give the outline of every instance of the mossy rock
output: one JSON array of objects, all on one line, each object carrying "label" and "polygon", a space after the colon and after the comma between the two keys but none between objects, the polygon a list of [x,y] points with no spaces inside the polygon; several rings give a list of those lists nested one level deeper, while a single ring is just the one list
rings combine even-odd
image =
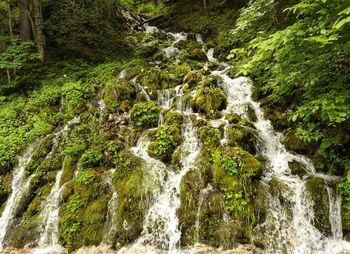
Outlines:
[{"label": "mossy rock", "polygon": [[148,154],[153,157],[163,161],[164,162],[169,162],[174,151],[178,145],[182,142],[181,129],[175,126],[161,125],[163,126],[159,127],[156,133],[156,140],[149,145],[148,150]]},{"label": "mossy rock", "polygon": [[305,167],[299,162],[294,160],[290,162],[288,162],[289,168],[291,172],[294,175],[298,175],[296,176],[302,177],[307,174],[307,170],[306,172]]},{"label": "mossy rock", "polygon": [[159,50],[159,41],[157,40],[155,40],[145,44],[141,44],[141,45],[138,49],[136,53],[137,56],[141,58],[149,58],[155,55]]},{"label": "mossy rock", "polygon": [[[16,248],[22,248],[26,245],[36,241],[40,235],[41,231],[40,224],[41,221],[40,214],[43,209],[43,205],[46,198],[49,194],[51,190],[52,184],[48,184],[40,188],[35,192],[34,197],[30,203],[26,206],[26,210],[24,211],[22,216],[17,215],[13,224],[13,230],[8,231],[6,242],[10,245]],[[27,233],[30,232],[30,234]]]},{"label": "mossy rock", "polygon": [[219,145],[220,141],[222,138],[222,133],[219,129],[212,127],[206,126],[204,126],[199,129],[199,138],[203,144],[208,145],[216,146]]},{"label": "mossy rock", "polygon": [[283,143],[288,150],[291,150],[301,154],[307,155],[311,155],[314,153],[316,146],[310,143],[307,143],[303,141],[296,137],[294,131],[291,129],[287,129],[284,134],[284,138]]},{"label": "mossy rock", "polygon": [[156,127],[158,124],[159,118],[159,114],[161,110],[154,102],[151,101],[149,102],[138,103],[134,105],[130,112],[131,119],[133,126],[138,127],[142,127],[149,128]]},{"label": "mossy rock", "polygon": [[175,81],[171,78],[167,72],[155,67],[151,67],[147,69],[146,69],[140,74],[139,75],[139,81],[141,86],[145,87],[151,91],[159,89],[163,89],[171,87],[176,83],[176,79]]},{"label": "mossy rock", "polygon": [[206,114],[208,117],[212,118],[216,118],[219,116],[218,111],[220,111],[226,108],[227,106],[227,99],[224,93],[220,88],[216,88],[204,87],[205,88],[200,88],[196,93],[194,97],[191,99],[190,104],[191,107],[194,112],[198,112]]},{"label": "mossy rock", "polygon": [[266,219],[268,209],[269,209],[268,203],[269,189],[269,185],[261,181],[258,180],[254,182],[254,183],[256,191],[255,196],[252,203],[253,203],[254,211],[257,222],[258,225],[264,223]]},{"label": "mossy rock", "polygon": [[197,71],[191,71],[187,73],[183,80],[184,88],[185,90],[189,90],[189,89],[194,87],[200,82],[201,76],[199,72]]},{"label": "mossy rock", "polygon": [[180,188],[180,198],[181,206],[177,212],[179,220],[181,231],[182,232],[181,237],[181,245],[190,245],[194,244],[197,239],[194,239],[195,233],[195,224],[197,217],[198,204],[199,200],[199,196],[200,192],[203,187],[200,175],[198,171],[191,170],[182,178]]},{"label": "mossy rock", "polygon": [[350,210],[344,203],[345,203],[343,200],[343,202],[341,210],[342,223],[343,233],[347,241],[350,241]]},{"label": "mossy rock", "polygon": [[200,82],[200,86],[205,87],[219,87],[219,86],[223,81],[221,77],[219,76],[214,75],[210,75],[210,76],[203,78],[204,79]]},{"label": "mossy rock", "polygon": [[[107,183],[102,180],[102,174],[93,170],[83,172],[89,174],[88,178],[83,177],[79,174],[73,183],[72,189],[68,183],[66,186],[71,192],[67,202],[60,210],[60,238],[63,244],[70,251],[77,249],[83,246],[92,245],[96,245],[100,243],[102,239],[104,230],[104,226],[107,216],[108,204],[110,196],[110,189]],[[93,176],[93,181],[91,181],[90,176]]]},{"label": "mossy rock", "polygon": [[227,114],[225,115],[225,119],[231,124],[238,124],[242,119],[238,114],[234,113],[235,114]]},{"label": "mossy rock", "polygon": [[199,61],[207,61],[207,56],[204,51],[200,48],[195,48],[193,49],[187,52],[189,52],[188,58],[192,60]]},{"label": "mossy rock", "polygon": [[174,111],[169,111],[165,114],[164,119],[164,124],[169,125],[181,126],[183,122],[183,115],[181,113]]},{"label": "mossy rock", "polygon": [[128,81],[119,79],[119,80],[114,81],[114,80],[107,82],[104,88],[103,93],[103,99],[107,107],[108,108],[112,110],[121,106],[122,102],[127,101],[132,101],[136,99],[136,90],[134,86]]},{"label": "mossy rock", "polygon": [[329,199],[328,194],[324,180],[320,178],[312,177],[307,180],[306,185],[306,189],[313,203],[313,208],[315,215],[314,226],[324,234],[327,235],[331,235],[331,226],[329,220]]},{"label": "mossy rock", "polygon": [[137,239],[143,228],[143,222],[145,213],[147,209],[147,205],[144,200],[143,183],[143,174],[142,170],[139,165],[139,167],[134,169],[131,173],[122,178],[118,177],[115,177],[114,184],[118,194],[118,206],[117,229],[116,240],[119,244],[124,245],[132,242]]},{"label": "mossy rock", "polygon": [[104,159],[104,155],[101,149],[97,148],[91,148],[84,152],[84,153],[79,161],[80,164],[82,168],[87,168],[96,167],[100,166],[103,163]]},{"label": "mossy rock", "polygon": [[191,71],[191,67],[187,64],[185,63],[181,63],[183,64],[176,64],[170,67],[169,71],[175,76],[176,80],[180,80],[184,79],[185,76]]},{"label": "mossy rock", "polygon": [[249,153],[256,154],[256,147],[258,142],[257,138],[257,134],[255,130],[251,128],[236,124],[230,124],[226,131],[226,134],[228,138],[228,144],[231,145],[237,145],[241,147],[245,150],[249,152]]},{"label": "mossy rock", "polygon": [[12,186],[12,177],[10,173],[9,173],[5,175],[0,175],[0,207],[5,203],[8,197],[12,191],[11,184]]}]

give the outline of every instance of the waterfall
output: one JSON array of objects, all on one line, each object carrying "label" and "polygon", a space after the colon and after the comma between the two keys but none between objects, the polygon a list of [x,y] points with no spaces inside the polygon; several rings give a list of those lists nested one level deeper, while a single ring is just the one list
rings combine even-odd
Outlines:
[{"label": "waterfall", "polygon": [[23,155],[18,157],[18,163],[17,167],[13,171],[13,179],[11,187],[12,191],[6,203],[5,209],[3,211],[0,218],[0,252],[2,251],[5,237],[7,233],[7,231],[16,215],[17,209],[20,201],[23,196],[27,191],[29,187],[30,183],[30,179],[25,183],[25,168],[31,160],[31,158],[37,146],[38,142],[33,143],[35,144],[30,145],[26,151]]},{"label": "waterfall", "polygon": [[[271,230],[267,232],[265,236],[268,241],[267,253],[293,253],[297,254],[328,253],[340,253],[343,247],[347,250],[350,250],[349,246],[338,237],[336,246],[344,246],[336,250],[329,247],[330,243],[334,248],[334,240],[327,238],[313,226],[314,212],[312,206],[312,202],[309,197],[306,190],[306,181],[297,176],[292,176],[288,162],[295,160],[301,163],[307,171],[317,177],[321,174],[316,174],[312,164],[303,156],[293,154],[287,151],[281,142],[282,134],[275,131],[274,130],[270,121],[265,119],[259,104],[252,100],[252,82],[249,78],[243,77],[232,79],[225,73],[228,68],[222,71],[214,71],[211,75],[217,75],[221,77],[223,81],[221,85],[225,92],[230,103],[225,113],[237,113],[243,117],[247,117],[248,106],[253,109],[257,119],[254,124],[258,132],[260,143],[259,147],[259,152],[267,158],[267,168],[264,180],[268,183],[273,177],[283,183],[286,187],[282,194],[285,202],[291,206],[292,216],[290,217],[286,214],[285,207],[277,197],[270,197],[268,218],[265,226]],[[339,206],[339,198],[337,198],[337,205],[331,207],[332,210],[329,216],[333,217],[334,224],[339,224],[340,218],[340,212],[336,211],[335,207]]]},{"label": "waterfall", "polygon": [[162,50],[164,53],[166,59],[168,59],[175,56],[176,58],[180,52],[178,48],[175,47],[175,44],[181,41],[186,41],[187,39],[187,34],[183,33],[178,33],[172,34],[174,33],[167,33],[173,38],[172,43],[169,47],[163,48]]}]

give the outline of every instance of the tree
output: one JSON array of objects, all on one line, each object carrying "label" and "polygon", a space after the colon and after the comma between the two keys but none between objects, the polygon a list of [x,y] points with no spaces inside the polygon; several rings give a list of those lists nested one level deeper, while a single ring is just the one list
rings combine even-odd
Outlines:
[{"label": "tree", "polygon": [[23,42],[28,41],[31,39],[31,27],[29,13],[29,0],[21,0],[20,5],[20,37]]},{"label": "tree", "polygon": [[33,17],[32,26],[34,37],[36,43],[37,49],[38,47],[39,58],[41,62],[44,62],[45,54],[45,39],[43,29],[43,19],[40,1],[38,0],[31,0],[32,6],[32,15]]}]

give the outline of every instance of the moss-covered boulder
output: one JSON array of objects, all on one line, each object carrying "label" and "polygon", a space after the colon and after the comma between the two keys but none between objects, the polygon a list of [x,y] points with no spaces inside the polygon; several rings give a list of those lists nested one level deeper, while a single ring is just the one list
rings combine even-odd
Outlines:
[{"label": "moss-covered boulder", "polygon": [[284,132],[284,138],[283,143],[288,150],[291,150],[301,154],[307,155],[311,155],[314,153],[316,146],[310,143],[307,143],[296,137],[294,131],[291,129],[289,129]]},{"label": "moss-covered boulder", "polygon": [[208,126],[203,126],[199,128],[199,133],[198,131],[199,137],[199,138],[204,145],[215,146],[219,145],[220,141],[222,138],[222,133],[220,129]]},{"label": "moss-covered boulder", "polygon": [[164,124],[168,125],[172,125],[181,126],[183,122],[183,115],[181,113],[174,111],[169,111],[165,114],[164,119]]},{"label": "moss-covered boulder", "polygon": [[128,81],[119,79],[120,80],[112,80],[106,83],[106,84],[103,91],[103,99],[108,109],[109,109],[113,110],[117,108],[123,110],[128,110],[128,107],[122,107],[122,103],[124,106],[128,102],[134,101],[136,98],[136,90],[134,86]]},{"label": "moss-covered boulder", "polygon": [[133,126],[138,127],[142,127],[149,128],[156,127],[158,124],[159,118],[159,114],[161,110],[154,102],[150,101],[146,102],[136,103],[133,107],[130,112],[131,119]]},{"label": "moss-covered boulder", "polygon": [[194,170],[190,171],[182,178],[180,188],[180,199],[181,205],[177,213],[179,218],[182,235],[181,236],[181,244],[185,246],[194,244],[197,239],[195,239],[196,232],[195,223],[197,219],[197,214],[199,202],[199,198],[200,192],[203,187],[202,181],[198,171]]},{"label": "moss-covered boulder", "polygon": [[12,190],[11,187],[12,182],[12,178],[11,174],[7,174],[5,175],[0,175],[0,214],[2,211],[1,207],[6,201]]},{"label": "moss-covered boulder", "polygon": [[200,82],[201,76],[199,72],[197,71],[191,71],[187,73],[183,80],[183,87],[186,91],[187,90],[194,87],[195,86]]},{"label": "moss-covered boulder", "polygon": [[298,175],[300,177],[304,176],[307,172],[306,173],[305,167],[299,162],[294,160],[290,162],[288,162],[289,168],[292,174],[294,175]]},{"label": "moss-covered boulder", "polygon": [[155,141],[150,144],[148,150],[148,154],[153,157],[163,161],[164,162],[169,162],[173,153],[176,148],[182,141],[181,131],[179,127],[175,126],[161,125],[163,126],[159,127],[156,133],[156,137]]},{"label": "moss-covered boulder", "polygon": [[216,118],[219,116],[219,112],[227,107],[227,99],[224,93],[220,88],[214,87],[205,87],[197,90],[195,96],[191,99],[190,104],[191,107],[194,112],[200,112],[205,114],[209,117],[212,118]]},{"label": "moss-covered boulder", "polygon": [[142,162],[139,158],[128,152],[121,152],[119,161],[116,165],[116,170],[113,176],[113,183],[118,194],[117,229],[115,238],[117,243],[123,245],[130,243],[137,239],[142,230],[144,216],[148,206],[147,203],[147,197],[144,186],[144,170],[142,166]]},{"label": "moss-covered boulder", "polygon": [[323,179],[315,177],[312,177],[307,180],[306,185],[306,189],[313,203],[313,208],[315,215],[314,221],[313,222],[315,227],[320,230],[323,234],[327,235],[331,235],[331,226],[329,220],[329,199],[325,183]]},{"label": "moss-covered boulder", "polygon": [[237,145],[241,147],[245,150],[253,154],[257,153],[256,152],[256,147],[258,142],[257,138],[257,134],[255,130],[250,127],[243,126],[239,124],[230,124],[226,131],[226,137],[227,135],[229,145]]}]

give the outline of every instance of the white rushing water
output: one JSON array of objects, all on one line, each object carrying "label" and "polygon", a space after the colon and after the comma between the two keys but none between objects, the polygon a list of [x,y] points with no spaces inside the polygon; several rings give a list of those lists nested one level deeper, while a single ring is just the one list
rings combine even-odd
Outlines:
[{"label": "white rushing water", "polygon": [[166,58],[168,59],[172,57],[176,57],[178,56],[180,52],[178,48],[175,47],[175,44],[181,41],[186,41],[187,39],[187,34],[183,33],[167,33],[173,38],[172,40],[172,44],[168,47],[162,49]]},{"label": "white rushing water", "polygon": [[[268,224],[270,230],[276,230],[276,235],[271,232],[267,232],[266,237],[268,241],[267,253],[293,253],[297,254],[328,253],[340,253],[343,249],[350,250],[349,244],[343,241],[339,235],[329,238],[325,237],[313,226],[314,215],[313,206],[306,190],[306,181],[297,176],[292,176],[289,166],[289,162],[297,161],[303,165],[307,172],[315,176],[319,176],[321,174],[315,174],[315,170],[310,161],[300,155],[293,154],[287,151],[281,142],[282,134],[275,131],[274,130],[270,121],[265,119],[260,104],[252,100],[252,82],[249,78],[243,77],[232,79],[225,74],[226,70],[221,71],[214,71],[212,75],[218,75],[223,79],[222,86],[230,103],[225,113],[237,113],[243,117],[247,117],[248,105],[254,112],[257,119],[254,124],[258,132],[260,143],[259,147],[260,153],[266,157],[268,161],[268,170],[265,172],[266,182],[274,178],[285,185],[285,189],[282,194],[285,200],[283,205],[277,197],[270,199],[270,205],[268,218],[266,224]],[[336,221],[338,229],[333,231],[339,232],[340,210],[340,197],[330,199],[331,203],[330,220]],[[291,207],[292,214],[291,219],[286,213],[285,202]]]},{"label": "white rushing water", "polygon": [[7,233],[8,228],[10,227],[16,213],[20,201],[23,196],[28,191],[30,181],[25,182],[25,168],[31,160],[31,158],[34,152],[38,142],[33,143],[35,144],[30,145],[26,151],[23,155],[18,157],[18,163],[17,167],[13,170],[13,179],[11,187],[12,191],[6,203],[5,209],[3,211],[0,218],[0,252],[2,251],[5,237]]}]

